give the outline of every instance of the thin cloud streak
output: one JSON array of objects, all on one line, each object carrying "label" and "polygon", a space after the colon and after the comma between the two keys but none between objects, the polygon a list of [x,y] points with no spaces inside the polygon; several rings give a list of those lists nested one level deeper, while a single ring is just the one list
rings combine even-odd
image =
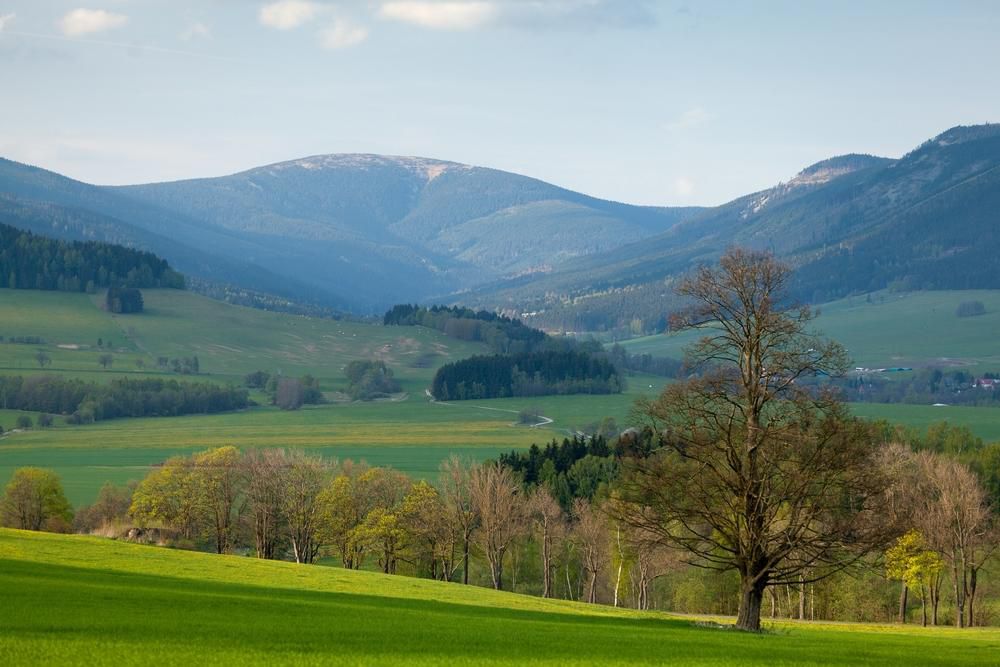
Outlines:
[{"label": "thin cloud streak", "polygon": [[251,61],[231,57],[160,47],[137,43],[132,43],[86,38],[75,38],[58,35],[19,31],[6,31],[5,34],[15,35],[34,39],[51,40],[71,43],[104,46],[108,46],[154,53],[177,55],[243,64],[251,64]]}]

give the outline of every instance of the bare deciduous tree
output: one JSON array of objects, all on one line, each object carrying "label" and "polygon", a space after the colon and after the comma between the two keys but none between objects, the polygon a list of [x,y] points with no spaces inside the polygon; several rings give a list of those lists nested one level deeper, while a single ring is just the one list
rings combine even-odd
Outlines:
[{"label": "bare deciduous tree", "polygon": [[759,631],[762,595],[769,585],[808,583],[830,575],[884,542],[874,518],[884,484],[878,468],[873,463],[874,447],[867,429],[849,417],[833,395],[804,388],[802,380],[821,374],[837,375],[847,367],[844,349],[811,333],[812,312],[806,307],[789,307],[787,292],[790,270],[767,254],[735,249],[724,254],[718,267],[704,267],[680,283],[677,292],[692,305],[671,320],[671,330],[700,329],[706,335],[688,350],[688,366],[699,371],[699,376],[668,386],[657,400],[638,401],[634,415],[659,435],[659,447],[651,456],[631,461],[622,489],[621,519],[640,529],[657,534],[664,544],[683,550],[692,564],[720,571],[736,570],[742,582],[737,628]]},{"label": "bare deciduous tree", "polygon": [[539,543],[543,578],[542,598],[550,598],[553,593],[553,576],[555,549],[555,543],[565,534],[566,528],[561,508],[546,486],[540,484],[531,494],[528,499],[527,512]]},{"label": "bare deciduous tree", "polygon": [[588,576],[587,595],[586,602],[597,603],[597,587],[600,574],[607,568],[610,556],[609,545],[610,533],[606,516],[584,499],[575,499],[573,509],[576,520],[573,530],[574,538],[577,543],[577,548],[581,556],[582,565]]},{"label": "bare deciduous tree", "polygon": [[281,476],[282,493],[281,508],[288,531],[295,560],[299,563],[313,563],[320,547],[317,534],[321,506],[318,502],[319,495],[325,485],[329,472],[329,467],[321,458],[307,455],[299,450],[292,450],[288,455]]},{"label": "bare deciduous tree", "polygon": [[479,517],[476,505],[472,502],[471,487],[471,464],[463,463],[457,456],[452,456],[442,463],[440,484],[442,498],[445,505],[449,523],[454,526],[461,540],[463,552],[462,558],[463,584],[469,584],[469,569],[470,547],[472,536],[479,522]]},{"label": "bare deciduous tree", "polygon": [[486,558],[490,570],[493,587],[500,591],[503,587],[504,560],[513,541],[521,532],[523,525],[522,517],[524,506],[520,485],[510,469],[495,462],[472,468],[469,483],[471,501],[479,518],[479,528],[474,534],[474,539]]},{"label": "bare deciduous tree", "polygon": [[283,472],[286,462],[286,454],[284,450],[276,449],[252,449],[243,457],[243,467],[248,511],[254,539],[257,558],[273,559],[279,556],[283,517],[282,512]]},{"label": "bare deciduous tree", "polygon": [[923,503],[916,515],[916,524],[927,541],[945,560],[951,577],[956,607],[956,627],[975,625],[974,605],[976,596],[978,576],[985,562],[997,548],[999,540],[994,518],[989,508],[986,494],[973,472],[962,463],[929,453],[923,453],[918,456],[930,492],[923,495]]}]

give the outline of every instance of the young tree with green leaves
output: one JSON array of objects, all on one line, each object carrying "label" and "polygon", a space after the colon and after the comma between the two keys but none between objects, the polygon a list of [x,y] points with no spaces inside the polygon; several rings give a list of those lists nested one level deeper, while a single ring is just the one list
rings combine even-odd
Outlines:
[{"label": "young tree with green leaves", "polygon": [[53,471],[34,467],[25,467],[16,470],[6,487],[0,506],[0,516],[5,526],[34,531],[47,530],[61,531],[67,529],[72,518],[71,507],[65,496],[60,479]]},{"label": "young tree with green leaves", "polygon": [[[904,586],[918,591],[921,603],[922,626],[926,626],[928,621],[926,603],[930,598],[932,609],[933,625],[937,625],[941,578],[944,567],[944,563],[940,555],[929,549],[922,535],[917,530],[910,530],[898,539],[885,554],[887,576],[891,579],[901,581]],[[905,609],[903,609],[900,622],[905,623]]]}]

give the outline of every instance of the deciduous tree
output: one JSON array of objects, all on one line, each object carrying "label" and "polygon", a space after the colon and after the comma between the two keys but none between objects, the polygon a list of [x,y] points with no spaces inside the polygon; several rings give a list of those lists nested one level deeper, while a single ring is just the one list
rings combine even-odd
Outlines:
[{"label": "deciduous tree", "polygon": [[15,471],[5,490],[0,509],[4,525],[25,530],[39,531],[43,529],[61,530],[68,526],[72,518],[71,508],[64,494],[59,477],[50,470],[26,466]]},{"label": "deciduous tree", "polygon": [[697,329],[705,335],[688,350],[687,365],[698,375],[668,386],[658,398],[637,402],[635,417],[659,435],[658,449],[647,458],[634,458],[621,486],[622,520],[659,536],[663,543],[685,551],[690,562],[718,571],[736,570],[742,583],[737,628],[759,631],[761,602],[767,586],[808,583],[838,571],[885,541],[874,518],[885,482],[873,460],[875,451],[868,429],[850,418],[832,394],[807,388],[803,381],[818,375],[836,375],[847,367],[844,349],[811,333],[812,311],[807,307],[792,307],[787,296],[791,270],[764,253],[736,249],[726,252],[717,267],[704,267],[680,283],[677,291],[690,305],[671,319],[671,330]]}]

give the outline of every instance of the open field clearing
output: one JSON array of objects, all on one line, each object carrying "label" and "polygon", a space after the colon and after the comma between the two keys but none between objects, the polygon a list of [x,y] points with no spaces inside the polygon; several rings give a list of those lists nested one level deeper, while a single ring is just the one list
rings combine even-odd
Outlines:
[{"label": "open field clearing", "polygon": [[[41,336],[46,345],[0,344],[0,372],[11,374],[40,373],[35,356],[40,348],[53,360],[43,371],[93,380],[112,378],[123,372],[161,375],[156,368],[157,358],[199,357],[201,375],[186,378],[202,381],[242,382],[243,375],[258,370],[294,376],[311,374],[321,379],[325,392],[344,386],[343,367],[354,359],[381,359],[391,367],[406,390],[422,391],[439,365],[486,351],[483,345],[451,339],[436,331],[415,327],[390,327],[281,314],[230,305],[188,292],[173,290],[143,290],[146,312],[135,315],[116,315],[100,310],[98,296],[4,289],[0,293],[0,336]],[[98,338],[113,344],[115,361],[109,370],[103,370],[96,360],[104,351],[96,347]],[[136,368],[136,359],[142,359],[143,369]]]},{"label": "open field clearing", "polygon": [[1000,631],[906,628],[887,626],[781,623],[759,637],[699,625],[689,619],[537,598],[472,587],[365,572],[146,547],[92,538],[0,530],[0,584],[5,593],[0,612],[0,661],[4,664],[207,664],[509,664],[860,665],[986,665],[1000,655]]},{"label": "open field clearing", "polygon": [[[901,366],[911,367],[932,366],[967,369],[971,371],[1000,371],[1000,345],[996,336],[1000,330],[1000,290],[976,290],[972,291],[935,291],[898,294],[886,292],[874,293],[869,302],[866,296],[852,297],[823,305],[815,327],[845,346],[857,366],[874,367]],[[658,335],[623,341],[622,345],[635,354],[646,353],[681,358],[683,347],[698,337],[695,333],[687,332],[679,335]],[[959,318],[956,314],[957,305],[967,301],[982,301],[986,310],[985,315]]]}]

